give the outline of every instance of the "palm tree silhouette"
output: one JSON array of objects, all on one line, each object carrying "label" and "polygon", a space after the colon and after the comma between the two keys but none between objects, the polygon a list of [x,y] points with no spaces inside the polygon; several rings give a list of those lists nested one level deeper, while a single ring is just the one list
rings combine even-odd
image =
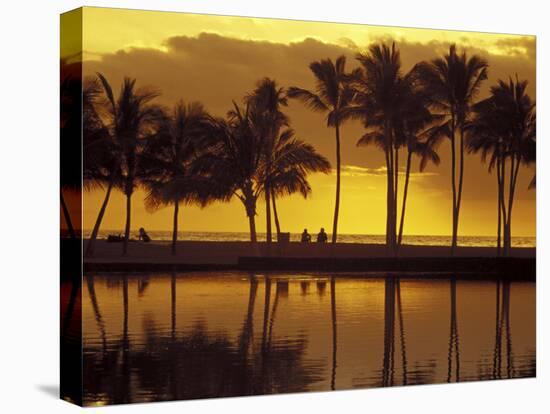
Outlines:
[{"label": "palm tree silhouette", "polygon": [[433,127],[429,139],[435,144],[444,138],[450,139],[451,149],[451,182],[453,199],[452,210],[452,231],[451,254],[454,255],[457,246],[458,228],[463,186],[465,147],[465,136],[472,105],[483,81],[487,79],[488,63],[478,55],[468,57],[465,51],[459,55],[454,44],[450,46],[448,54],[428,62],[422,62],[416,66],[432,108],[444,116],[444,121]]},{"label": "palm tree silhouette", "polygon": [[81,190],[80,164],[81,159],[74,154],[80,154],[81,150],[80,144],[82,111],[82,97],[83,85],[81,73],[82,67],[81,63],[69,63],[62,58],[60,65],[61,80],[60,89],[60,143],[62,162],[60,166],[60,202],[69,237],[75,240],[77,236],[74,225],[64,194],[64,190]]},{"label": "palm tree silhouette", "polygon": [[203,106],[197,102],[186,104],[182,100],[175,105],[171,114],[164,117],[160,122],[158,132],[149,139],[142,152],[140,170],[143,175],[142,182],[147,191],[145,203],[147,209],[153,211],[168,205],[174,205],[172,245],[171,252],[175,256],[178,234],[178,218],[180,203],[197,204],[204,206],[215,199],[215,185],[201,171],[201,166],[197,164],[201,159],[201,155],[208,151],[208,142],[206,136],[209,116]]},{"label": "palm tree silhouette", "polygon": [[[401,64],[400,53],[394,42],[391,46],[383,43],[372,45],[367,52],[357,55],[357,60],[361,63],[361,67],[352,71],[348,78],[350,84],[354,90],[353,104],[344,111],[345,118],[357,118],[362,120],[367,131],[358,142],[359,146],[375,144],[385,152],[387,183],[386,246],[395,253],[402,240],[412,156],[415,154],[421,157],[420,169],[423,170],[429,160],[437,164],[439,159],[432,146],[420,139],[424,129],[433,122],[434,118],[428,109],[425,95],[417,89],[417,73],[415,68],[405,75],[401,74]],[[397,213],[399,173],[399,149],[405,145],[407,152],[406,170],[399,232],[397,232]]]},{"label": "palm tree silhouette", "polygon": [[358,142],[359,146],[374,143],[383,149],[385,154],[387,181],[387,209],[386,232],[386,244],[389,249],[396,252],[397,244],[397,202],[399,167],[399,149],[403,144],[403,134],[397,134],[398,123],[403,122],[401,118],[407,101],[412,91],[412,83],[411,76],[402,76],[400,53],[395,44],[389,45],[383,43],[372,45],[367,52],[358,54],[356,58],[362,66],[352,71],[348,79],[354,90],[354,105],[349,107],[345,112],[346,117],[357,118],[362,120],[367,131]]},{"label": "palm tree silhouette", "polygon": [[340,200],[340,179],[341,169],[340,138],[340,127],[343,121],[342,112],[349,104],[352,98],[353,91],[348,86],[345,80],[345,66],[346,60],[345,56],[339,56],[334,63],[331,59],[327,59],[312,62],[309,66],[316,79],[316,91],[314,92],[297,87],[290,87],[288,91],[288,96],[303,101],[312,111],[327,113],[327,127],[335,127],[336,149],[336,195],[333,225],[332,239],[332,243],[336,243]]},{"label": "palm tree silhouette", "polygon": [[107,79],[101,73],[97,74],[101,84],[106,98],[104,107],[108,121],[106,125],[120,150],[120,168],[122,173],[123,191],[126,197],[126,219],[124,240],[122,254],[126,256],[131,226],[131,198],[139,179],[139,159],[144,144],[149,137],[155,133],[159,120],[162,116],[162,110],[158,106],[150,103],[160,94],[154,90],[146,88],[136,89],[136,79],[124,78],[118,97],[115,99],[112,88]]},{"label": "palm tree silhouette", "polygon": [[274,212],[277,234],[279,235],[281,231],[276,205],[276,198],[297,193],[301,194],[305,199],[311,194],[312,190],[307,178],[308,174],[314,172],[328,173],[330,170],[330,163],[325,157],[316,152],[314,147],[296,138],[292,129],[284,129],[277,137],[271,150],[271,162],[262,164],[266,170],[264,174],[269,182],[267,188],[263,190],[265,194],[270,193]]},{"label": "palm tree silhouette", "polygon": [[272,238],[271,213],[271,207],[272,185],[271,181],[272,173],[276,159],[274,157],[277,138],[282,127],[288,127],[289,123],[288,117],[281,111],[281,107],[287,105],[287,98],[283,89],[278,86],[275,80],[268,78],[263,78],[257,84],[253,92],[245,97],[245,102],[248,106],[251,119],[253,124],[254,132],[258,135],[258,139],[262,144],[263,153],[262,156],[263,174],[262,181],[263,190],[266,206],[266,242],[271,244]]},{"label": "palm tree silhouette", "polygon": [[[255,220],[257,199],[263,194],[266,199],[266,210],[269,211],[271,203],[271,196],[275,197],[299,192],[305,197],[310,194],[311,189],[306,176],[311,172],[329,172],[330,163],[310,145],[296,138],[292,129],[288,128],[268,135],[264,132],[266,121],[257,107],[259,104],[249,97],[245,109],[234,103],[234,109],[228,113],[228,120],[220,119],[211,119],[208,136],[211,141],[209,150],[200,160],[211,179],[218,187],[214,197],[225,201],[234,196],[238,197],[245,207],[249,222],[251,241],[257,242]],[[271,219],[268,212],[268,224]],[[269,224],[268,233],[272,230]]]},{"label": "palm tree silhouette", "polygon": [[[490,156],[489,165],[490,172],[496,165],[497,172],[498,204],[497,250],[500,254],[501,230],[503,235],[503,241],[504,255],[509,255],[511,248],[511,234],[512,212],[520,164],[530,164],[535,158],[536,145],[535,143],[536,131],[535,104],[526,92],[527,81],[519,81],[516,76],[515,82],[511,77],[507,83],[499,79],[497,85],[491,87],[491,93],[488,98],[474,105],[474,117],[467,127],[467,147],[472,152],[480,152],[483,162]],[[505,202],[507,184],[507,194],[508,198]]]},{"label": "palm tree silhouette", "polygon": [[98,78],[90,78],[85,81],[82,95],[83,107],[83,181],[85,190],[105,188],[105,195],[86,247],[85,257],[93,257],[95,244],[99,231],[113,188],[121,188],[120,158],[118,148],[108,129],[104,124],[98,112],[100,105],[98,101],[101,91],[101,87]]},{"label": "palm tree silhouette", "polygon": [[[407,92],[407,99],[399,122],[396,129],[396,134],[401,136],[399,141],[403,142],[406,148],[407,154],[401,213],[397,241],[397,247],[401,246],[402,242],[404,227],[406,207],[409,185],[412,161],[412,155],[420,157],[419,172],[424,171],[429,161],[438,166],[441,161],[433,145],[433,143],[423,138],[426,127],[434,122],[436,118],[430,111],[427,105],[427,101],[424,95],[418,92],[414,85],[410,85],[411,90]],[[414,68],[410,76],[414,76]],[[397,191],[395,195],[397,199]]]},{"label": "palm tree silhouette", "polygon": [[247,107],[242,109],[234,102],[234,109],[228,113],[228,119],[216,118],[211,118],[209,128],[209,138],[213,144],[210,151],[202,156],[201,164],[207,166],[213,181],[218,183],[220,190],[219,199],[227,201],[235,195],[243,204],[249,221],[250,237],[252,244],[257,242],[255,218],[257,201],[263,190],[262,182],[261,161],[263,148],[262,143],[257,134],[254,133],[253,123]]}]

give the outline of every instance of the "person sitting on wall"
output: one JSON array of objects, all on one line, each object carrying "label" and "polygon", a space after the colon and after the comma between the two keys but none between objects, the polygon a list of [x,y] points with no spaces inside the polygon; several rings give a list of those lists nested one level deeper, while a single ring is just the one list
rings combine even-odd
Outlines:
[{"label": "person sitting on wall", "polygon": [[328,239],[327,233],[325,232],[324,228],[321,228],[320,231],[317,236],[317,242],[320,243],[326,243]]},{"label": "person sitting on wall", "polygon": [[307,232],[307,228],[306,230],[305,228],[301,236],[301,242],[303,243],[307,243],[311,241],[311,235]]},{"label": "person sitting on wall", "polygon": [[142,226],[139,230],[139,240],[141,240],[145,242],[150,242],[151,240],[151,239]]}]

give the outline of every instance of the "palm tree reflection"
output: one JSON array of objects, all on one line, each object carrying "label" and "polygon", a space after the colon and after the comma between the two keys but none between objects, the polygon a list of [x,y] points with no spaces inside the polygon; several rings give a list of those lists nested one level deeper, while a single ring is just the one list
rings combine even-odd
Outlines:
[{"label": "palm tree reflection", "polygon": [[505,378],[514,378],[514,368],[512,346],[512,341],[510,321],[510,282],[498,280],[496,288],[496,312],[495,335],[495,345],[493,353],[493,365],[492,378],[497,379],[503,378],[502,368],[503,362],[503,358],[502,354],[503,348],[503,333],[505,332],[506,371]]},{"label": "palm tree reflection", "polygon": [[336,309],[336,305],[335,278],[336,277],[332,276],[330,281],[331,291],[331,309],[332,331],[332,364],[331,385],[331,389],[335,390],[336,373],[337,361],[337,328]]},{"label": "palm tree reflection", "polygon": [[455,381],[460,382],[460,364],[459,339],[457,321],[456,285],[457,287],[456,277],[453,276],[450,281],[450,299],[451,307],[450,316],[451,320],[450,325],[450,332],[448,352],[448,362],[447,383],[452,381],[453,357],[454,355],[455,369]]},{"label": "palm tree reflection", "polygon": [[89,274],[86,278],[88,292],[94,313],[94,315],[102,340],[103,348],[103,352],[106,352],[107,342],[105,325],[100,311],[95,289],[94,281],[94,277]]},{"label": "palm tree reflection", "polygon": [[397,306],[400,342],[400,352],[402,367],[402,384],[407,385],[409,381],[408,376],[404,321],[402,306],[400,280],[398,276],[388,275],[385,280],[384,317],[384,345],[383,360],[380,385],[385,387],[395,385],[395,311]]},{"label": "palm tree reflection", "polygon": [[[144,333],[138,345],[130,347],[128,316],[129,305],[128,280],[124,277],[122,285],[122,294],[124,313],[121,341],[113,340],[107,350],[107,358],[100,358],[100,353],[89,347],[85,355],[85,404],[89,405],[98,401],[111,404],[118,403],[181,399],[221,397],[303,391],[324,378],[324,362],[320,360],[305,360],[306,340],[302,337],[272,345],[268,339],[270,329],[273,335],[277,314],[276,309],[270,309],[271,278],[266,278],[266,301],[264,305],[264,331],[262,335],[262,346],[254,347],[253,321],[258,284],[257,276],[250,275],[248,303],[241,331],[234,342],[225,332],[210,332],[205,322],[198,322],[183,334],[175,330],[177,277],[172,275],[170,291],[172,300],[171,329],[169,334],[158,326],[152,317],[144,317]],[[273,307],[284,297],[287,288],[286,281],[278,284]]]}]

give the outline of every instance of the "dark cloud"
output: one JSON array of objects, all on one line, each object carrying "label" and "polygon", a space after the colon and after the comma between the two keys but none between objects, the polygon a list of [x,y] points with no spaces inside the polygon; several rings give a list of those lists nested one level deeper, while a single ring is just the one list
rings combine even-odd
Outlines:
[{"label": "dark cloud", "polygon": [[[281,86],[314,87],[314,80],[308,66],[312,61],[329,57],[333,59],[343,54],[347,56],[349,68],[356,66],[354,57],[357,52],[366,48],[342,38],[339,45],[329,44],[310,38],[295,43],[285,44],[228,38],[216,34],[202,33],[198,37],[176,36],[166,40],[164,50],[145,48],[135,48],[111,54],[102,55],[100,60],[86,61],[84,67],[86,75],[100,71],[115,85],[119,84],[124,76],[136,78],[139,85],[151,85],[163,91],[159,101],[164,104],[171,105],[180,99],[203,102],[210,112],[217,115],[224,115],[234,101],[241,102],[243,96],[253,88],[257,80],[265,76],[275,78]],[[535,96],[535,40],[530,37],[521,37],[516,40],[503,40],[496,46],[510,55],[494,55],[476,46],[467,47],[468,53],[478,53],[486,58],[490,65],[489,79],[485,84],[479,97],[487,96],[489,86],[499,79],[505,79],[516,74],[530,82],[529,92]],[[313,113],[297,102],[291,102],[287,111],[298,136],[311,143],[334,163],[334,131],[327,128],[323,115]],[[343,163],[375,170],[384,165],[383,156],[377,148],[358,148],[354,145],[361,134],[361,125],[355,122],[346,124],[342,132]],[[466,163],[465,188],[464,198],[489,199],[494,197],[495,178],[486,173],[486,167],[480,165],[479,156],[468,156]],[[409,70],[419,61],[432,59],[448,50],[449,44],[441,42],[420,43],[400,41],[398,45],[401,53],[404,70]],[[448,145],[444,144],[440,149],[442,162],[440,167],[429,166],[427,172],[438,172],[429,179],[443,189],[447,189],[450,183]],[[520,189],[527,188],[532,172],[524,172],[520,177],[518,198],[534,198],[534,194]]]}]

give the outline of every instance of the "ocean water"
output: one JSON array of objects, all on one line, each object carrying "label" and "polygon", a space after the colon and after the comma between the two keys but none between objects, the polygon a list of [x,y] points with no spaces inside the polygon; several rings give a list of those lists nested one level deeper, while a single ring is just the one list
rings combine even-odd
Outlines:
[{"label": "ocean water", "polygon": [[[250,241],[250,236],[248,232],[191,232],[185,231],[178,233],[178,240],[195,241]],[[409,235],[405,235],[403,240],[404,244],[415,245],[448,246],[451,242],[451,236]],[[339,243],[385,244],[385,235],[351,234],[341,234],[337,237]],[[459,236],[459,246],[483,247],[481,246],[492,247],[496,245],[496,238],[488,236]],[[512,237],[512,247],[536,247],[536,237]],[[162,240],[167,241],[172,239],[172,231],[146,230],[153,240]],[[121,234],[122,230],[107,230],[100,230],[99,238],[106,238],[110,234]],[[301,236],[299,233],[291,233],[289,240],[299,242]],[[258,232],[257,235],[259,242],[265,240],[265,233]],[[84,230],[84,237],[89,237],[91,230]],[[312,240],[315,240],[316,233],[312,233]],[[132,237],[137,237],[137,233],[133,232]]]}]

